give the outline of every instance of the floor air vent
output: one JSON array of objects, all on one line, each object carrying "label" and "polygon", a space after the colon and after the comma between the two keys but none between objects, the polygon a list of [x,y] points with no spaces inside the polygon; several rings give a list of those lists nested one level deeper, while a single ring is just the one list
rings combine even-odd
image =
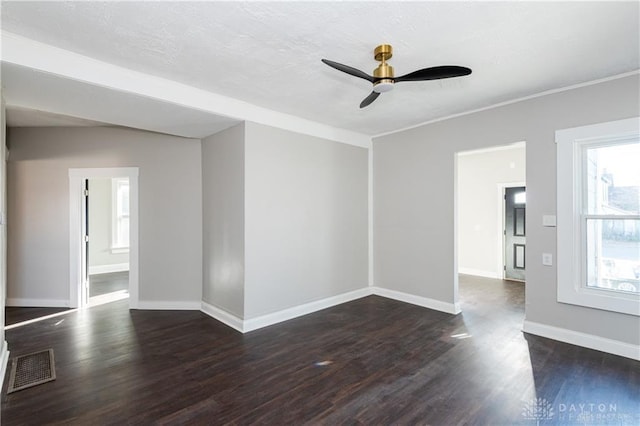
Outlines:
[{"label": "floor air vent", "polygon": [[7,394],[28,388],[54,380],[56,377],[55,373],[54,356],[53,349],[50,349],[17,357],[13,359]]}]

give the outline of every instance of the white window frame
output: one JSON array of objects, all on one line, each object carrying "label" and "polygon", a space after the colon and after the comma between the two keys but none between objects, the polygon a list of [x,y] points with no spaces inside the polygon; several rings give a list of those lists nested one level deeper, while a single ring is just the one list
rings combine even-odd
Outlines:
[{"label": "white window frame", "polygon": [[[119,229],[118,202],[118,186],[120,182],[127,181],[130,188],[129,178],[123,177],[125,178],[112,178],[111,182],[112,184],[112,224],[111,253],[115,254],[120,253],[129,253],[129,244],[126,245],[119,241],[118,235],[120,234]],[[129,221],[131,216],[129,213]],[[129,226],[131,226],[131,222],[129,222]]]},{"label": "white window frame", "polygon": [[559,302],[612,311],[631,315],[640,316],[640,295],[595,288],[586,286],[586,232],[583,226],[583,220],[586,215],[583,210],[583,198],[587,192],[582,178],[583,160],[583,152],[586,146],[600,146],[618,143],[640,138],[640,117],[633,118],[556,131],[557,156],[557,297]]}]

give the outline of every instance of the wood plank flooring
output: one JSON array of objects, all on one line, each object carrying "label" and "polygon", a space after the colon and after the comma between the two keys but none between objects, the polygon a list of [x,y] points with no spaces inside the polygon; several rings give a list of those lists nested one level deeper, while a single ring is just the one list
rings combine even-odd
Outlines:
[{"label": "wood plank flooring", "polygon": [[5,307],[5,325],[8,326],[35,319],[71,310],[70,308],[58,308],[36,307]]},{"label": "wood plank flooring", "polygon": [[90,278],[89,296],[94,297],[114,292],[128,291],[129,285],[129,273],[127,270],[122,272],[118,272],[99,274],[91,275]]},{"label": "wood plank flooring", "polygon": [[[449,425],[466,424],[495,425],[536,424],[534,411],[523,417],[523,409],[537,397],[554,408],[551,418],[542,418],[539,424],[586,424],[637,424],[640,420],[640,362],[523,334],[524,286],[518,283],[463,276],[460,281],[463,314],[454,316],[379,297],[372,296],[243,335],[196,311],[128,311],[126,300],[99,306],[6,331],[12,357],[52,347],[55,351],[57,380],[9,395],[3,386],[1,420],[3,425],[56,424],[119,424],[216,425],[220,424],[309,425],[357,424],[362,425]],[[595,411],[584,404],[606,404],[606,412]]]}]

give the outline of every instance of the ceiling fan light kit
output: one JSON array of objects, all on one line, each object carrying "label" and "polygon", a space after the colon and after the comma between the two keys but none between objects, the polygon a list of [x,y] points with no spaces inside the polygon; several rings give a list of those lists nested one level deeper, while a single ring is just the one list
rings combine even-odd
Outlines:
[{"label": "ceiling fan light kit", "polygon": [[386,62],[393,56],[393,49],[391,45],[387,44],[378,45],[374,50],[374,59],[380,63],[371,76],[362,71],[352,67],[322,58],[322,62],[338,70],[346,73],[366,80],[372,83],[373,87],[372,92],[360,103],[360,109],[369,105],[382,93],[392,90],[396,82],[411,81],[422,81],[458,77],[471,74],[472,70],[466,67],[448,65],[425,68],[399,77],[395,77],[393,67]]},{"label": "ceiling fan light kit", "polygon": [[375,80],[373,84],[373,91],[379,93],[387,92],[393,89],[394,81],[394,71],[392,66],[385,62],[392,57],[393,50],[391,45],[384,44],[376,47],[374,51],[374,59],[381,62],[373,72],[373,76]]}]

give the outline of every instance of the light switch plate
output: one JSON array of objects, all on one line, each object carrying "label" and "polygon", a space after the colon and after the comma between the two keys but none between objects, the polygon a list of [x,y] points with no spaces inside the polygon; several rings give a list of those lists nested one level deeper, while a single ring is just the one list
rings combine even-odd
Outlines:
[{"label": "light switch plate", "polygon": [[543,215],[543,226],[548,227],[555,227],[556,225],[556,216],[554,215]]},{"label": "light switch plate", "polygon": [[542,256],[542,264],[546,266],[552,266],[553,264],[553,257],[551,253],[543,253]]}]

